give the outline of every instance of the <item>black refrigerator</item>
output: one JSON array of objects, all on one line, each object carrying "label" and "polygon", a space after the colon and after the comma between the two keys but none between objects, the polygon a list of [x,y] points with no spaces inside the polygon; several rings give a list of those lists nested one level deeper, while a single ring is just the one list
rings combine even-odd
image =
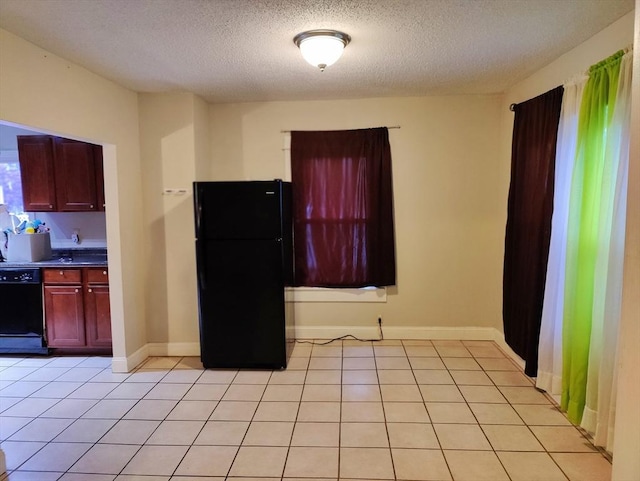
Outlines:
[{"label": "black refrigerator", "polygon": [[280,180],[267,181],[194,182],[194,195],[197,275],[201,357],[204,368],[252,368],[285,369],[294,341],[293,303],[288,298],[293,281],[293,229],[291,217],[291,184]]}]

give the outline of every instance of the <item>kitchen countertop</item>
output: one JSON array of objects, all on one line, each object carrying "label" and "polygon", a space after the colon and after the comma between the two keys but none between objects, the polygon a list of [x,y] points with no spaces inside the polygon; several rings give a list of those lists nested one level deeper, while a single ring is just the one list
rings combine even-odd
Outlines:
[{"label": "kitchen countertop", "polygon": [[5,268],[51,268],[90,267],[104,267],[108,266],[106,249],[53,249],[51,259],[33,262],[19,261],[10,261],[0,262],[0,269]]}]

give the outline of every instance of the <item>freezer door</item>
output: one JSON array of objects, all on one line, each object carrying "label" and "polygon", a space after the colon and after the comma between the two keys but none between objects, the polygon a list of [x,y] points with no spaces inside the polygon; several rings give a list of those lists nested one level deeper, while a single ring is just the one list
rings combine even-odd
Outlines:
[{"label": "freezer door", "polygon": [[282,241],[204,241],[198,240],[204,244],[198,251],[201,352],[203,365],[207,368],[264,368],[277,369],[286,367],[285,314],[281,247]]},{"label": "freezer door", "polygon": [[207,239],[277,239],[282,237],[281,199],[282,181],[250,181],[246,182],[194,182],[194,195],[196,223],[196,237]]}]

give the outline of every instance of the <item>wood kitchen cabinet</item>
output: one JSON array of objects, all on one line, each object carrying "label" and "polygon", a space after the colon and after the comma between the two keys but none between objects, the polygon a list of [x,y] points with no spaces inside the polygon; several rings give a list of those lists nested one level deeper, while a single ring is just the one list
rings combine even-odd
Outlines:
[{"label": "wood kitchen cabinet", "polygon": [[97,210],[96,178],[93,145],[68,139],[54,138],[54,171],[57,207],[57,211],[93,211]]},{"label": "wood kitchen cabinet", "polygon": [[108,270],[104,268],[64,268],[60,269],[43,269],[45,312],[45,321],[48,347],[64,351],[96,353],[106,354],[111,352],[111,328],[108,279]]},{"label": "wood kitchen cabinet", "polygon": [[50,212],[63,212],[96,211],[104,210],[104,182],[102,162],[102,147],[96,145],[53,136],[17,136],[25,211]]},{"label": "wood kitchen cabinet", "polygon": [[94,347],[102,347],[110,349],[112,345],[111,332],[110,305],[108,275],[108,270],[100,268],[85,268],[84,273],[85,277],[84,281],[85,289],[84,307],[87,345]]},{"label": "wood kitchen cabinet", "polygon": [[57,211],[54,169],[53,136],[17,136],[18,150],[19,154],[24,211],[50,212]]},{"label": "wood kitchen cabinet", "polygon": [[45,314],[47,333],[47,339],[49,347],[82,347],[86,345],[85,332],[84,307],[80,269],[45,269],[43,274],[44,286]]},{"label": "wood kitchen cabinet", "polygon": [[106,205],[105,199],[104,176],[102,146],[97,145],[93,145],[93,149],[95,168],[95,178],[97,201],[97,211],[105,211]]}]

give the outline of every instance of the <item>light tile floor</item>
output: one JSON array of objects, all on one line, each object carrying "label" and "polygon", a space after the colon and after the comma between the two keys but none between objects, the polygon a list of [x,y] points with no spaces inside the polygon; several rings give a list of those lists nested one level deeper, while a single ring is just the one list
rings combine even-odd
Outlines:
[{"label": "light tile floor", "polygon": [[317,480],[598,481],[610,480],[611,464],[565,417],[547,396],[537,391],[519,368],[491,341],[386,341],[371,343],[344,340],[325,345],[297,343],[286,371],[203,370],[197,358],[151,358],[129,375],[110,372],[110,359],[98,357],[0,358],[0,441],[7,458],[8,472],[0,481],[110,481]]}]

